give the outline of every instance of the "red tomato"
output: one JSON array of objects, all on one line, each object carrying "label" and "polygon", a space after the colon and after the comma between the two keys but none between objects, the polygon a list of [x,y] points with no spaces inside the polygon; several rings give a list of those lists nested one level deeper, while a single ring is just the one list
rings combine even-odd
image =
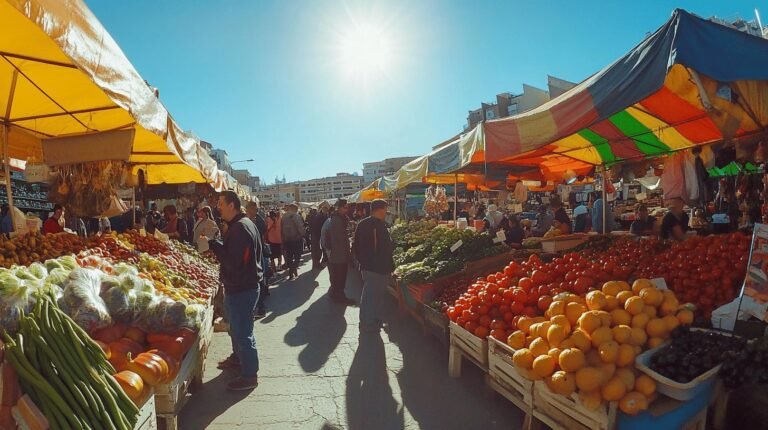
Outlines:
[{"label": "red tomato", "polygon": [[533,286],[533,282],[531,278],[524,278],[520,279],[518,286],[520,288],[527,292],[531,290]]},{"label": "red tomato", "polygon": [[542,270],[536,270],[531,274],[531,279],[534,285],[542,285],[550,281],[550,277],[548,273],[547,273]]},{"label": "red tomato", "polygon": [[542,311],[546,311],[549,307],[553,300],[551,296],[545,295],[544,295],[539,298],[538,303],[538,308]]}]

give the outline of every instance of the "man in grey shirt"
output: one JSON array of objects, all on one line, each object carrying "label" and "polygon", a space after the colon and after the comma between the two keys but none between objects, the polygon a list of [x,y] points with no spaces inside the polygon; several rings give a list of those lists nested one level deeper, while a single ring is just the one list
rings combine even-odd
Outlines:
[{"label": "man in grey shirt", "polygon": [[[331,285],[329,291],[330,299],[335,303],[345,305],[353,305],[357,303],[354,300],[347,298],[344,291],[346,282],[349,263],[351,262],[351,254],[349,236],[347,231],[349,220],[347,217],[348,210],[347,201],[343,199],[339,199],[335,204],[336,212],[331,216],[328,226],[327,231],[322,231],[320,235],[324,235],[323,246],[327,250],[329,259],[329,272]],[[326,230],[324,225],[322,230]]]},{"label": "man in grey shirt", "polygon": [[297,271],[303,249],[304,223],[301,217],[298,213],[298,205],[291,203],[286,206],[286,212],[281,219],[281,232],[286,263],[289,269],[289,280],[296,278],[298,276]]}]

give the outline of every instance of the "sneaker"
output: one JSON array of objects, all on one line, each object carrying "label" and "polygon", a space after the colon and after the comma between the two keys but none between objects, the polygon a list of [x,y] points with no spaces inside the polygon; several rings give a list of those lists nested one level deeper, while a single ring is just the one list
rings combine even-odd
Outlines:
[{"label": "sneaker", "polygon": [[240,363],[238,358],[231,356],[218,363],[217,368],[221,370],[223,370],[236,369],[240,367]]},{"label": "sneaker", "polygon": [[266,311],[264,308],[260,308],[258,309],[257,309],[254,316],[254,320],[258,320],[264,318],[266,315]]},{"label": "sneaker", "polygon": [[238,377],[231,381],[227,385],[227,389],[231,391],[245,391],[255,389],[258,385],[258,378],[256,377],[244,378],[246,377]]}]

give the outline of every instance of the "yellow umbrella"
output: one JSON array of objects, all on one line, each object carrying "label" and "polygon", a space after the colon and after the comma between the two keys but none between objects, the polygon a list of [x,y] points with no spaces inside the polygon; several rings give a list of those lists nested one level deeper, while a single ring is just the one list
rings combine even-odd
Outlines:
[{"label": "yellow umbrella", "polygon": [[[138,73],[113,39],[81,0],[0,0],[0,121],[2,125],[6,164],[9,158],[42,160],[42,140],[67,136],[82,136],[84,141],[110,148],[109,131],[133,129],[133,138],[127,161],[145,171],[148,184],[197,182],[210,183],[220,189],[224,184],[224,179],[216,167],[216,163],[201,146],[198,138],[182,129],[173,119],[154,91]],[[79,149],[87,162],[87,151]]]}]

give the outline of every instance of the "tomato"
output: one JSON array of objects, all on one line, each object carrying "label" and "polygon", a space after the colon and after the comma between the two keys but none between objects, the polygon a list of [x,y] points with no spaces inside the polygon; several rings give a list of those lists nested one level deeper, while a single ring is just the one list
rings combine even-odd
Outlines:
[{"label": "tomato", "polygon": [[510,307],[511,312],[516,315],[520,315],[524,313],[525,312],[525,308],[524,303],[526,302],[520,301],[513,301]]},{"label": "tomato", "polygon": [[529,316],[530,317],[534,317],[539,315],[539,313],[538,309],[532,306],[529,306],[525,308],[525,315]]},{"label": "tomato", "polygon": [[528,299],[528,292],[527,294],[525,290],[518,288],[513,290],[513,299],[515,302],[526,303]]},{"label": "tomato", "polygon": [[488,336],[490,332],[488,328],[486,327],[480,326],[482,327],[477,327],[473,332],[476,336],[484,339]]},{"label": "tomato", "polygon": [[506,329],[506,322],[502,319],[495,319],[491,321],[490,327],[492,330],[499,329]]},{"label": "tomato", "polygon": [[503,316],[503,320],[508,323],[511,323],[513,320],[514,322],[515,315],[511,312],[505,312]]},{"label": "tomato", "polygon": [[488,305],[483,304],[478,307],[477,313],[481,315],[487,315],[490,309]]},{"label": "tomato", "polygon": [[497,330],[492,330],[490,334],[491,336],[492,337],[498,340],[503,342],[506,341],[507,335],[505,330],[503,329],[495,329]]},{"label": "tomato", "polygon": [[542,295],[538,300],[538,308],[542,311],[546,311],[549,307],[553,300],[551,296],[547,295]]},{"label": "tomato", "polygon": [[533,284],[537,286],[542,285],[550,281],[550,277],[548,273],[547,273],[542,270],[536,270],[532,273],[531,278]]},{"label": "tomato", "polygon": [[521,278],[517,286],[527,292],[531,290],[533,286],[533,282],[531,278]]}]

